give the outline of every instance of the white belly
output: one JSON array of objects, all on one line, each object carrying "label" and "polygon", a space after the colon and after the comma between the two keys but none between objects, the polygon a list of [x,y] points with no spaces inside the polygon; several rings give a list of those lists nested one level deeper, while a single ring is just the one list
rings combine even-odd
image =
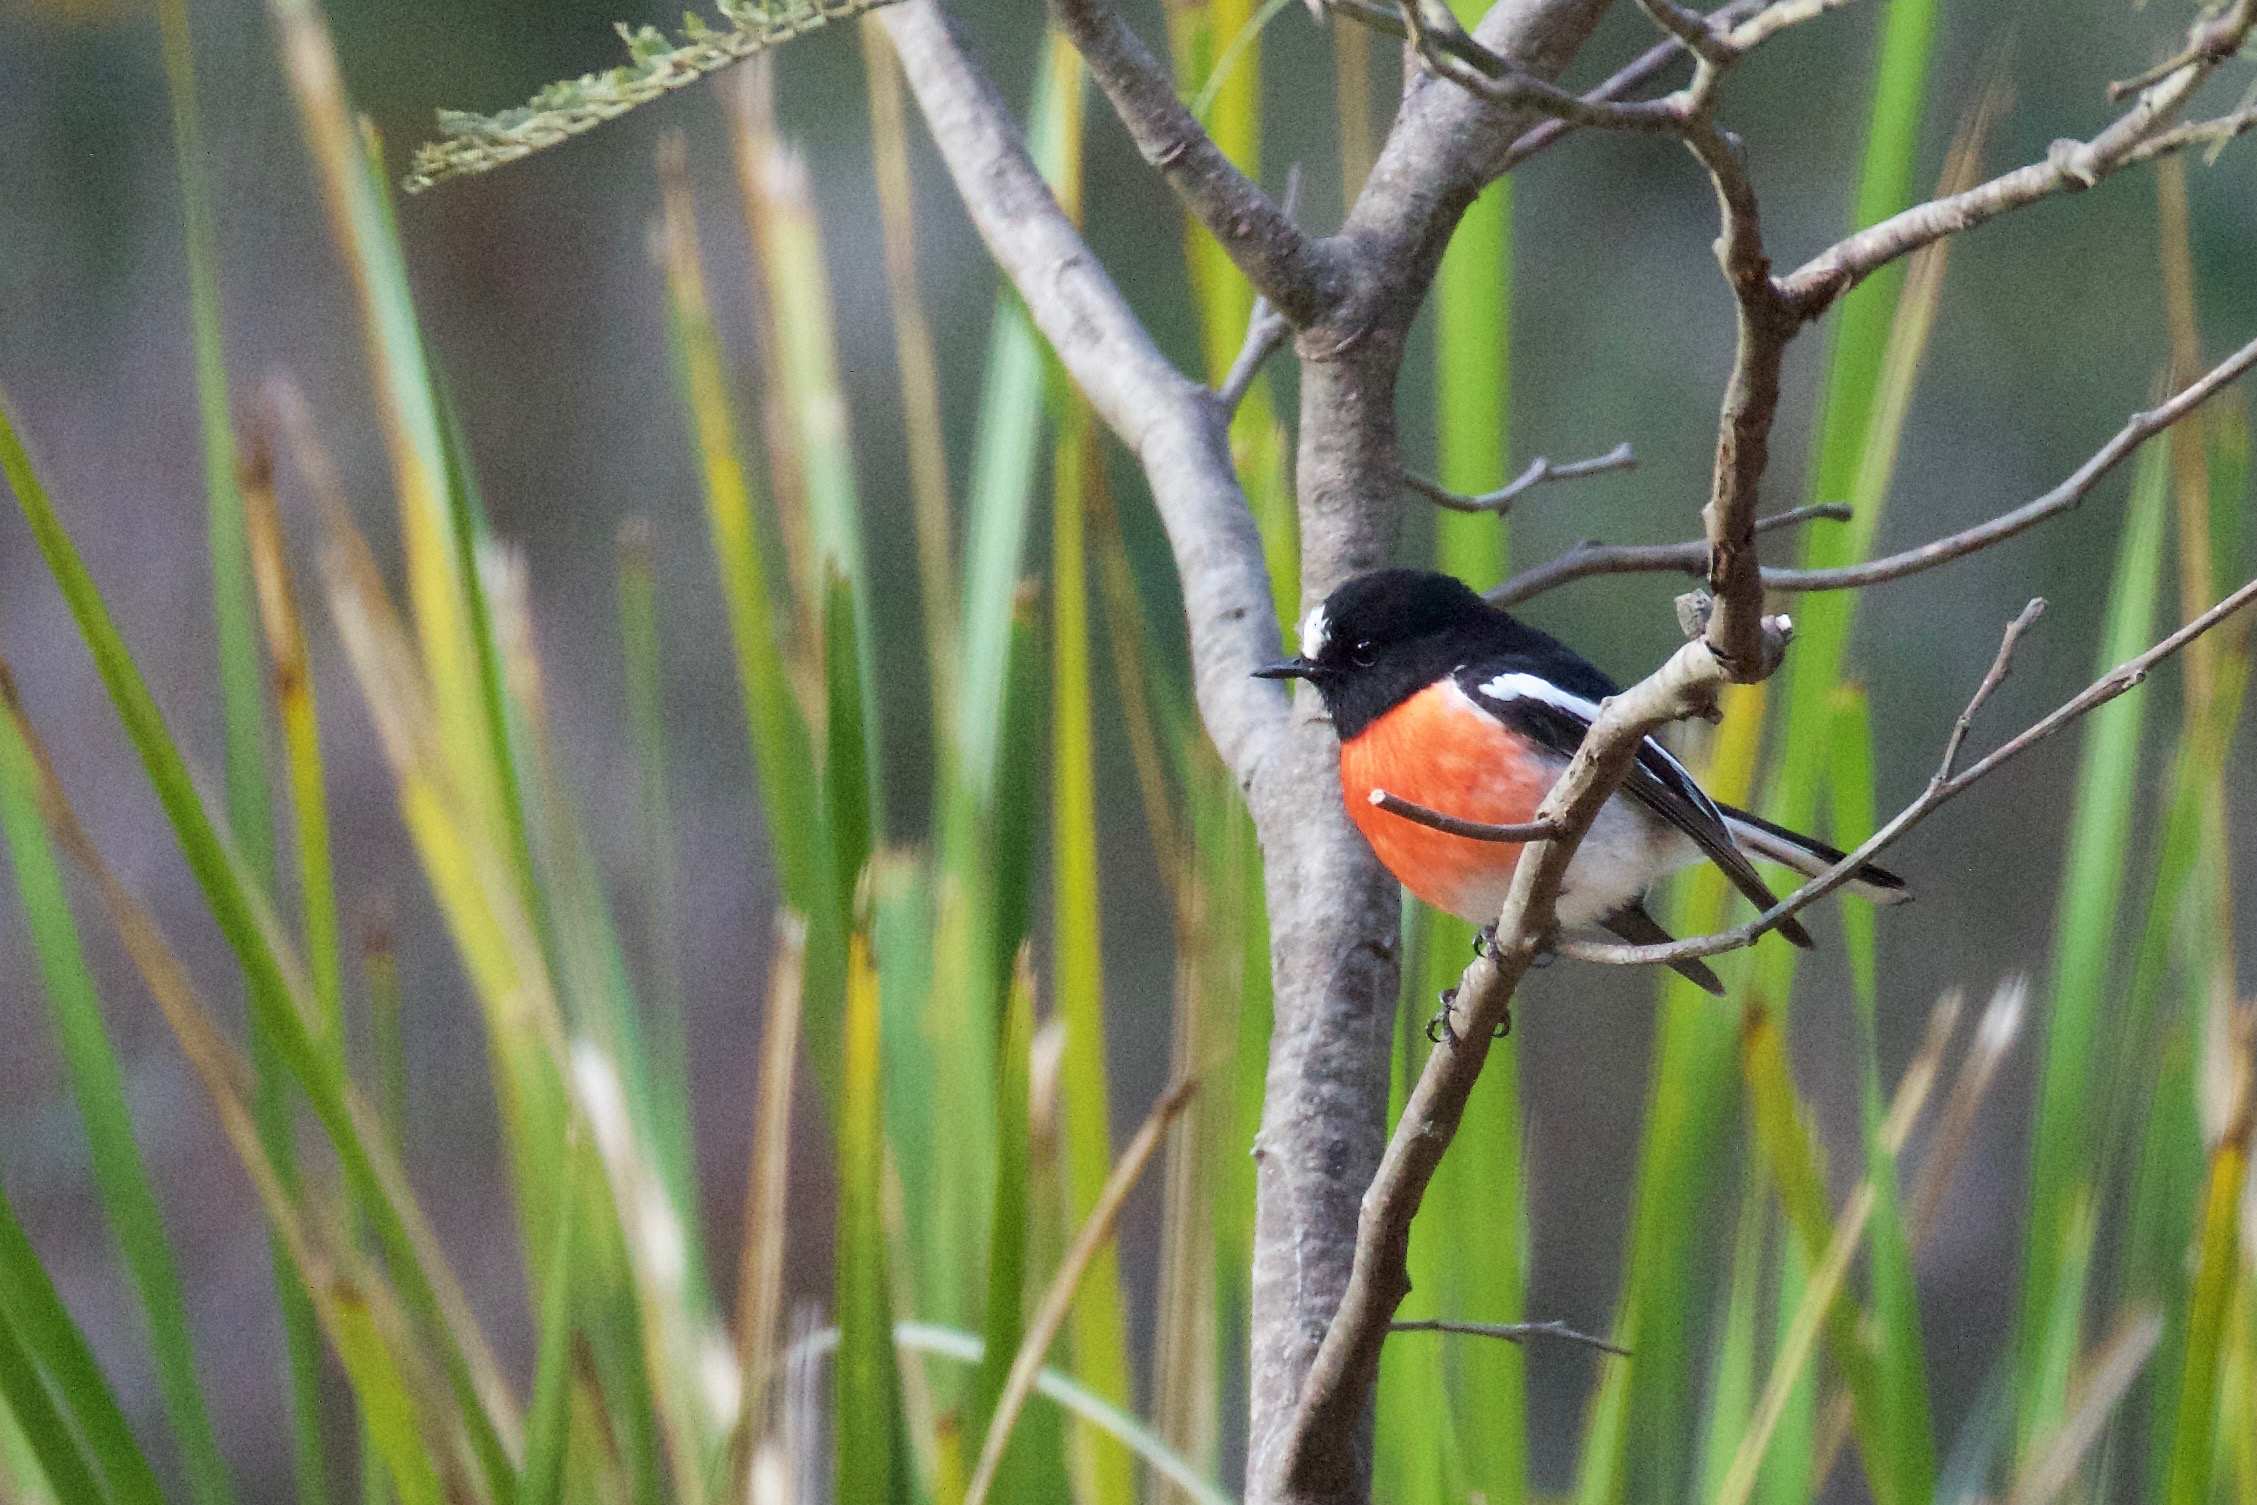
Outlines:
[{"label": "white belly", "polygon": [[[1620,796],[1608,800],[1581,843],[1569,867],[1555,911],[1561,928],[1589,929],[1640,899],[1660,877],[1699,860],[1699,851],[1688,837],[1650,812]],[[1509,872],[1479,895],[1473,908],[1493,922],[1502,908],[1511,883]]]}]

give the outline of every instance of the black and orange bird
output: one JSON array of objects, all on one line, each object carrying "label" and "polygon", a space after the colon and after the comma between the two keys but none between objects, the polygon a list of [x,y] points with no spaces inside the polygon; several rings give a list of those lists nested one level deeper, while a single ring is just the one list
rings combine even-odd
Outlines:
[{"label": "black and orange bird", "polygon": [[[1463,583],[1442,573],[1390,568],[1357,576],[1333,591],[1303,622],[1300,656],[1256,670],[1261,677],[1306,679],[1320,695],[1339,737],[1341,782],[1349,816],[1388,870],[1421,901],[1479,925],[1495,924],[1522,847],[1447,833],[1371,804],[1375,789],[1460,820],[1502,825],[1527,823],[1617,686],[1596,667],[1554,638],[1489,605]],[[1671,939],[1644,907],[1644,895],[1659,878],[1699,860],[1711,861],[1760,909],[1776,902],[1750,854],[1813,876],[1843,859],[1836,849],[1708,797],[1678,758],[1649,736],[1627,777],[1595,819],[1566,872],[1555,912],[1563,928],[1599,928],[1636,945]],[[1869,864],[1847,886],[1869,900],[1890,904],[1910,897],[1902,878]],[[1672,963],[1681,974],[1714,994],[1724,991],[1714,972],[1697,958]],[[1808,932],[1790,916],[1777,931],[1795,945],[1811,946]]]}]

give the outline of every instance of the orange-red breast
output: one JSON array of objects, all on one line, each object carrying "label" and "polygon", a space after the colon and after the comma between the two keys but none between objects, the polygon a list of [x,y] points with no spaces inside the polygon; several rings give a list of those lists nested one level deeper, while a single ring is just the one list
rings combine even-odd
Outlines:
[{"label": "orange-red breast", "polygon": [[[1265,678],[1306,678],[1321,695],[1339,736],[1341,781],[1348,813],[1384,865],[1420,900],[1479,925],[1495,923],[1522,847],[1449,834],[1370,804],[1374,789],[1463,820],[1494,824],[1527,823],[1617,685],[1558,640],[1489,605],[1459,580],[1429,571],[1383,570],[1355,577],[1335,590],[1303,623],[1300,656],[1256,671]],[[1644,894],[1659,878],[1697,860],[1710,860],[1759,908],[1776,901],[1749,859],[1752,852],[1810,876],[1842,860],[1836,849],[1712,800],[1660,742],[1648,737],[1623,785],[1601,810],[1568,868],[1556,908],[1564,928],[1599,928],[1638,944],[1670,938],[1643,906]],[[1902,878],[1868,864],[1848,887],[1877,903],[1909,898]],[[1672,965],[1712,993],[1723,990],[1711,968],[1691,958]],[[1794,945],[1812,944],[1804,928],[1790,917],[1776,928]]]}]

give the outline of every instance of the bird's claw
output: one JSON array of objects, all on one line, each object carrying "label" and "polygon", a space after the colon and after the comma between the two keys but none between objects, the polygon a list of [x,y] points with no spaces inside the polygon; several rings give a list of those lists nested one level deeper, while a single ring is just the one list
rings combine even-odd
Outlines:
[{"label": "bird's claw", "polygon": [[[1446,1041],[1454,1045],[1458,1038],[1453,1019],[1456,1009],[1457,988],[1453,987],[1440,993],[1437,1012],[1430,1018],[1425,1027],[1425,1033],[1430,1043],[1440,1045]],[[1502,1019],[1492,1034],[1492,1038],[1501,1039],[1510,1034],[1512,1022],[1509,1004]]]}]

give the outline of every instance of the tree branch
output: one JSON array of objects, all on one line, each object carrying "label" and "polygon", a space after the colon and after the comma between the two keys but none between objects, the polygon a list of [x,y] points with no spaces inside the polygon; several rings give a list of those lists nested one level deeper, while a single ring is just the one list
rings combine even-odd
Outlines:
[{"label": "tree branch", "polygon": [[1560,834],[1562,828],[1555,822],[1539,820],[1515,824],[1497,824],[1468,820],[1436,811],[1401,798],[1383,789],[1374,788],[1367,797],[1372,805],[1395,816],[1444,833],[1480,841],[1499,843],[1523,843],[1550,839]]},{"label": "tree branch", "polygon": [[[1345,1505],[1370,1498],[1370,1411],[1346,1407],[1328,1469],[1295,1478],[1287,1454],[1297,1399],[1354,1269],[1359,1206],[1386,1145],[1390,1006],[1398,990],[1399,890],[1346,817],[1338,782],[1338,742],[1311,694],[1297,700],[1288,735],[1248,791],[1262,850],[1270,929],[1274,1017],[1256,1157],[1256,1210],[1248,1352],[1247,1500],[1253,1505]],[[1295,340],[1301,370],[1296,485],[1304,611],[1351,575],[1382,565],[1392,554],[1405,507],[1394,413],[1396,384],[1412,328],[1453,228],[1481,186],[1480,163],[1535,121],[1530,112],[1499,109],[1459,88],[1414,78],[1385,141],[1335,240],[1350,271],[1348,297]],[[1479,26],[1480,41],[1538,77],[1558,77],[1595,28],[1608,0],[1499,0]]]},{"label": "tree branch", "polygon": [[[2057,486],[2021,506],[1982,523],[1910,549],[1857,564],[1826,569],[1763,568],[1761,578],[1765,590],[1796,592],[1847,589],[1889,582],[1931,569],[2009,540],[2055,516],[2071,510],[2140,446],[2181,420],[2257,366],[2257,339],[2252,341],[2156,407],[2134,413],[2121,430]],[[1703,573],[1709,556],[1705,539],[1676,544],[1614,546],[1585,543],[1518,574],[1488,594],[1490,604],[1509,607],[1570,581],[1596,575],[1650,572]],[[1835,503],[1759,518],[1756,533],[1812,518],[1849,515]]]},{"label": "tree branch", "polygon": [[[1706,572],[1710,548],[1705,538],[1674,544],[1646,545],[1608,545],[1589,540],[1576,545],[1547,561],[1523,571],[1486,593],[1488,603],[1505,609],[1569,582],[1594,575],[1633,573],[1676,572],[1698,577]],[[1814,521],[1847,521],[1853,514],[1847,503],[1810,504],[1756,519],[1753,532],[1759,537]],[[1779,571],[1766,567],[1762,575],[1767,588],[1772,586]]]},{"label": "tree branch", "polygon": [[1285,699],[1249,671],[1276,654],[1278,639],[1260,540],[1231,464],[1226,423],[1205,389],[1182,375],[1157,349],[1038,174],[1002,101],[968,57],[937,0],[903,0],[878,12],[937,145],[982,240],[1076,384],[1101,418],[1141,462],[1173,551],[1189,625],[1197,698],[1206,727],[1224,761],[1242,783],[1250,780],[1285,726]]},{"label": "tree branch", "polygon": [[1409,1289],[1406,1262],[1411,1221],[1457,1125],[1512,993],[1543,950],[1542,939],[1552,932],[1559,887],[1583,835],[1629,769],[1643,738],[1671,720],[1705,711],[1728,676],[1705,641],[1696,638],[1645,680],[1606,702],[1586,738],[1537,811],[1536,820],[1556,825],[1560,835],[1523,852],[1496,929],[1497,940],[1463,973],[1454,1000],[1464,1018],[1453,1044],[1430,1055],[1364,1198],[1351,1281],[1302,1389],[1285,1451],[1286,1477],[1309,1489],[1339,1468],[1377,1374],[1380,1349],[1396,1308]]},{"label": "tree branch", "polygon": [[1051,0],[1051,12],[1087,65],[1145,160],[1155,167],[1256,288],[1296,327],[1315,323],[1345,290],[1339,255],[1329,243],[1305,235],[1289,215],[1229,160],[1178,96],[1173,84],[1109,0]]},{"label": "tree branch", "polygon": [[[1670,64],[1687,55],[1684,46],[1674,37],[1660,42],[1586,93],[1585,98],[1593,101],[1619,99],[1658,76]],[[1506,174],[1578,128],[1563,120],[1555,118],[1546,120],[1513,140],[1498,159],[1491,176]],[[1729,28],[1766,10],[1767,0],[1736,0],[1708,14],[1707,20],[1713,25]]]},{"label": "tree branch", "polygon": [[2089,141],[2058,140],[2044,159],[1993,178],[1970,189],[1917,205],[1852,235],[1811,259],[1781,282],[1781,293],[1810,319],[1877,268],[1927,244],[2054,195],[2087,189],[2117,170],[2214,135],[2174,132],[2167,129],[2194,93],[2223,60],[2239,49],[2257,23],[2257,0],[2235,0],[2232,5],[2196,20],[2174,68],[2143,88],[2135,105]]},{"label": "tree branch", "polygon": [[[1936,809],[2023,752],[2093,710],[2142,683],[2154,666],[2257,600],[2257,579],[2253,579],[2156,645],[2101,677],[2068,701],[1960,773],[1947,771],[1965,734],[1957,725],[1947,748],[1947,759],[1921,795],[1852,853],[1746,924],[1726,931],[1664,944],[1630,946],[1563,940],[1556,948],[1559,955],[1616,965],[1663,963],[1713,955],[1747,946],[1787,918],[1850,881],[1858,870]],[[2015,642],[2037,613],[2028,608],[2008,629],[1998,657],[1960,719],[1969,722],[2003,676]]]},{"label": "tree branch", "polygon": [[[1513,991],[1539,954],[1553,924],[1559,884],[1586,829],[1628,768],[1640,739],[1670,720],[1703,710],[1728,677],[1703,638],[1694,640],[1652,676],[1606,703],[1584,742],[1538,810],[1538,820],[1557,821],[1561,835],[1524,853],[1500,918],[1496,942],[1464,972],[1454,998],[1465,1019],[1451,1046],[1432,1053],[1407,1103],[1363,1206],[1353,1278],[1302,1392],[1288,1453],[1293,1478],[1323,1477],[1376,1376],[1380,1346],[1409,1283],[1406,1265],[1411,1220],[1452,1137]],[[1715,935],[1665,945],[1619,946],[1574,942],[1556,943],[1557,954],[1621,964],[1678,961],[1745,946],[1799,909],[1849,880],[1858,869],[1927,813],[2078,717],[2142,682],[2153,666],[2257,599],[2255,579],[2161,642],[2115,670],[1968,769],[1936,777],[1922,796],[1855,852],[1747,925]],[[2006,671],[1996,662],[1966,713],[1971,716]],[[2029,619],[2028,611],[2009,631],[2002,660]]]},{"label": "tree branch", "polygon": [[1630,1351],[1608,1340],[1584,1333],[1558,1320],[1501,1324],[1435,1318],[1393,1321],[1388,1325],[1391,1333],[1426,1332],[1484,1337],[1520,1344],[1532,1338],[1554,1338],[1579,1344],[1621,1357],[1630,1357]]},{"label": "tree branch", "polygon": [[1637,463],[1631,446],[1626,441],[1600,456],[1556,464],[1544,456],[1535,457],[1519,475],[1502,487],[1486,493],[1468,495],[1455,492],[1406,468],[1401,475],[1405,485],[1447,510],[1470,514],[1489,513],[1505,515],[1521,495],[1541,484],[1634,469]]}]

